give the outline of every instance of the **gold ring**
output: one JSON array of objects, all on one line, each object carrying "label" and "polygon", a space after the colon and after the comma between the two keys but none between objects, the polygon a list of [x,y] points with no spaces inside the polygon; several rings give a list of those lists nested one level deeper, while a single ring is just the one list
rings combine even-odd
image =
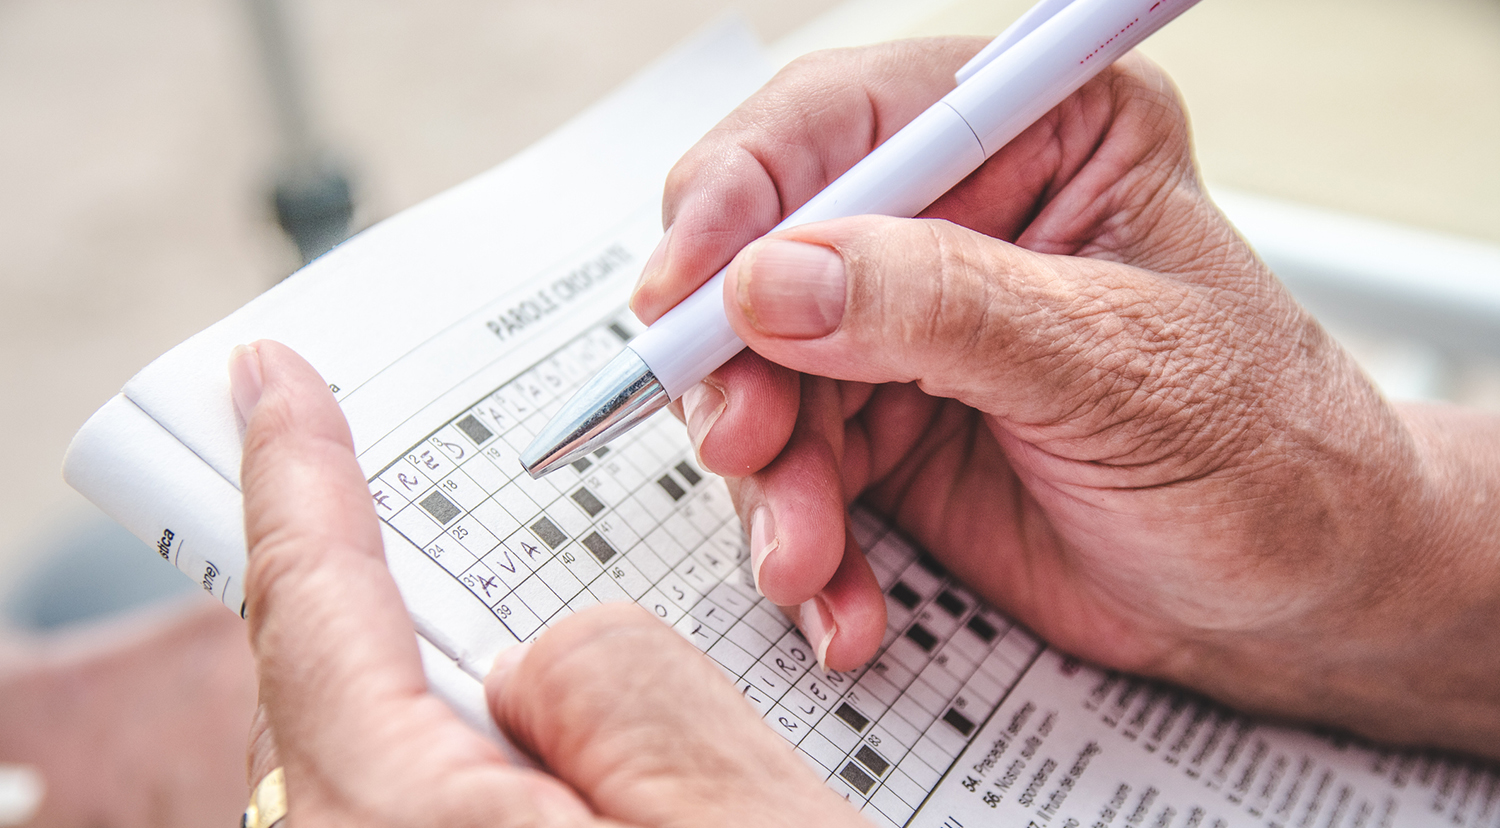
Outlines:
[{"label": "gold ring", "polygon": [[276,767],[256,785],[242,819],[241,828],[273,828],[281,822],[287,813],[287,802],[285,788],[285,775],[282,767]]}]

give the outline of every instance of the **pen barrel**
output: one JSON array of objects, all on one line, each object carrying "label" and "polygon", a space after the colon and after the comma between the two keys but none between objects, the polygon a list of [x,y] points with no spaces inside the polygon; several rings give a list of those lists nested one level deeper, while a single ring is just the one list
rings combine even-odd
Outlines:
[{"label": "pen barrel", "polygon": [[1020,134],[1110,64],[1200,0],[1074,0],[976,70],[943,99],[969,123],[989,156]]},{"label": "pen barrel", "polygon": [[[938,105],[928,109],[776,226],[773,231],[829,219],[860,215],[914,216],[982,164],[986,155],[968,124],[950,106]],[[629,343],[674,400],[745,347],[734,332],[725,313],[723,292],[726,275],[723,270]]]}]

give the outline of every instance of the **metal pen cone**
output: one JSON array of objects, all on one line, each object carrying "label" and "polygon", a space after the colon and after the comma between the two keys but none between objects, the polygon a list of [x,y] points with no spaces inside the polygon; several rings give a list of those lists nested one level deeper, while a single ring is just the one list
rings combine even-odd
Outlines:
[{"label": "metal pen cone", "polygon": [[667,405],[670,400],[665,390],[645,362],[627,347],[576,393],[548,423],[520,455],[521,464],[533,478],[538,478],[568,464],[619,436]]}]

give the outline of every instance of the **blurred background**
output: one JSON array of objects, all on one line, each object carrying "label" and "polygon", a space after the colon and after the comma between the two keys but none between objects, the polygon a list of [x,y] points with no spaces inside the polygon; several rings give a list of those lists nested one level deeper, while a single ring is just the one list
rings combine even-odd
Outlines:
[{"label": "blurred background", "polygon": [[[932,33],[996,34],[1031,4],[1012,0],[550,0],[304,0],[274,4],[267,0],[0,0],[0,346],[0,618],[19,631],[58,628],[86,613],[118,610],[122,595],[163,595],[192,587],[62,483],[58,467],[72,432],[140,367],[298,268],[302,255],[279,225],[272,192],[281,181],[282,211],[334,215],[347,203],[350,230],[363,228],[496,164],[548,132],[680,39],[727,12],[742,15],[782,61],[809,49]],[[1451,400],[1500,409],[1500,0],[1207,0],[1145,45],[1178,81],[1191,112],[1204,176],[1228,213],[1393,397]]]}]

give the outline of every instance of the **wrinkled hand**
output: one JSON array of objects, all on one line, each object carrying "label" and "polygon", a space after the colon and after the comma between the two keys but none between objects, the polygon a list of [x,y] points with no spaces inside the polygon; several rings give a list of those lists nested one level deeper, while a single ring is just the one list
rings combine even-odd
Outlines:
[{"label": "wrinkled hand", "polygon": [[[884,601],[845,525],[845,507],[857,497],[886,514],[981,594],[1062,648],[1106,665],[1175,680],[1247,708],[1330,721],[1374,734],[1493,750],[1454,721],[1435,721],[1435,701],[1466,723],[1497,727],[1496,657],[1461,677],[1452,669],[1471,645],[1488,645],[1480,618],[1495,619],[1494,521],[1434,462],[1423,415],[1395,410],[1266,269],[1204,194],[1195,171],[1185,116],[1169,81],[1146,60],[1130,55],[1086,85],[915,220],[858,217],[803,226],[754,240],[950,88],[952,72],[982,43],[950,38],[820,54],[793,64],[692,149],[675,167],[666,187],[664,241],[647,265],[632,306],[649,323],[728,262],[724,301],[731,323],[750,348],[683,397],[680,408],[704,466],[731,478],[761,591],[790,611],[831,667],[846,670],[870,657],[880,640]],[[1437,537],[1434,520],[1488,525],[1488,549]],[[1491,422],[1485,450],[1500,458]]]},{"label": "wrinkled hand", "polygon": [[247,421],[242,477],[250,551],[247,582],[249,632],[259,671],[262,708],[251,752],[252,783],[280,764],[286,768],[290,825],[431,826],[535,826],[595,824],[682,825],[861,824],[852,808],[820,783],[703,656],[668,628],[634,605],[605,605],[573,616],[545,634],[520,658],[500,659],[485,688],[494,717],[517,744],[540,760],[542,771],[509,765],[498,747],[463,724],[445,704],[427,692],[412,627],[386,566],[378,526],[339,406],[314,370],[284,346],[265,341],[235,355],[231,368],[235,398]]}]

